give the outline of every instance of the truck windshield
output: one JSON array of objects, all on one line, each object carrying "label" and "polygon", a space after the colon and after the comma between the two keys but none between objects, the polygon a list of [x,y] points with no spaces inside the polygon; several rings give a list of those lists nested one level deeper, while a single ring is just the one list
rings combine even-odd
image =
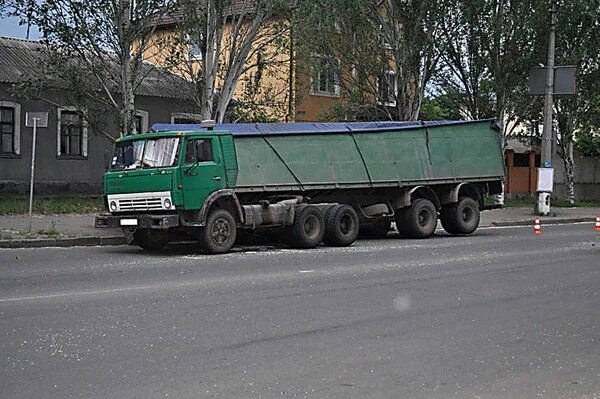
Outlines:
[{"label": "truck windshield", "polygon": [[117,143],[111,164],[111,170],[115,171],[122,170],[129,170],[146,167],[163,167],[174,166],[177,162],[178,149],[180,139],[176,137],[165,137],[165,138],[130,140]]}]

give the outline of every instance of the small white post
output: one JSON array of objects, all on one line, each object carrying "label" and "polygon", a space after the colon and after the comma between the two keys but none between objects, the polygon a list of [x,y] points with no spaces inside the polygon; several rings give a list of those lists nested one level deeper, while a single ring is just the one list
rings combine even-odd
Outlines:
[{"label": "small white post", "polygon": [[33,118],[33,136],[32,147],[31,170],[30,188],[29,201],[29,224],[28,233],[31,233],[32,227],[32,209],[33,199],[34,181],[35,159],[36,147],[37,125],[39,118]]}]

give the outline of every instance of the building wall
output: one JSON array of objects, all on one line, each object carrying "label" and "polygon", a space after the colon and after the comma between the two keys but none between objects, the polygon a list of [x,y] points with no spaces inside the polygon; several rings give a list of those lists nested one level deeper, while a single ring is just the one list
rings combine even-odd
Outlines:
[{"label": "building wall", "polygon": [[[536,155],[535,151],[531,151],[527,155],[529,161],[527,166],[515,166],[515,151],[508,149],[506,158],[507,174],[507,180],[505,186],[505,191],[508,197],[531,197],[535,195],[538,175],[536,161]],[[575,166],[574,173],[574,187],[576,200],[600,200],[600,158],[577,156],[574,159]],[[553,199],[564,200],[566,197],[566,191],[564,165],[562,158],[556,154],[551,161],[555,170],[554,175],[554,191],[552,194]]]},{"label": "building wall", "polygon": [[[244,102],[252,102],[259,105],[256,112],[264,115],[269,119],[277,121],[284,121],[292,111],[288,109],[290,90],[289,72],[290,68],[289,55],[289,50],[276,48],[273,44],[260,51],[262,57],[269,62],[259,71],[257,67],[250,68],[242,74],[234,92],[234,98]],[[143,55],[146,61],[163,67],[193,83],[202,65],[201,59],[195,59],[188,57],[188,50],[181,40],[179,40],[174,28],[158,29],[150,39],[148,46]],[[226,60],[229,54],[231,25],[227,24],[224,29],[222,47],[222,63]],[[258,52],[251,50],[251,56],[247,64],[256,64]],[[222,76],[217,76],[217,88],[222,85]],[[274,28],[273,23],[263,28],[265,31]],[[254,85],[259,90],[251,90]]]},{"label": "building wall", "polygon": [[[269,120],[284,122],[319,121],[324,120],[331,111],[333,106],[340,101],[340,96],[327,96],[310,94],[310,61],[297,59],[297,53],[290,54],[290,49],[278,49],[271,46],[262,51],[264,58],[270,58],[270,54],[277,54],[261,72],[255,67],[250,68],[242,74],[234,93],[234,98],[243,102],[252,101],[259,105],[259,112],[253,115],[264,114]],[[188,50],[182,46],[175,45],[177,38],[175,31],[170,28],[156,31],[150,40],[148,48],[144,53],[144,60],[160,66],[168,67],[171,71],[188,80],[192,80],[190,75],[197,73],[201,65],[201,60],[190,61],[186,58],[178,65],[169,64],[170,54],[176,53],[185,56]],[[227,26],[224,32],[223,44],[226,49],[230,26]],[[249,96],[250,90],[258,81],[258,91]],[[258,54],[254,53],[247,64],[254,64]],[[264,29],[270,29],[276,23],[281,21],[273,21]],[[221,80],[217,79],[217,86],[221,86]],[[225,59],[227,51],[221,56]]]},{"label": "building wall", "polygon": [[[30,178],[33,128],[25,127],[26,112],[48,112],[48,128],[38,128],[37,134],[35,180],[35,193],[43,195],[102,194],[102,177],[111,158],[113,143],[106,135],[88,132],[88,152],[86,157],[57,156],[58,107],[41,100],[25,100],[12,97],[8,94],[8,85],[2,85],[0,89],[0,100],[15,102],[21,104],[20,127],[20,155],[0,155],[0,195],[23,194],[28,193]],[[148,112],[148,125],[161,122],[169,123],[172,112],[188,112],[194,108],[188,103],[172,99],[137,96],[136,108]],[[112,118],[107,117],[106,130],[112,137],[119,137],[118,129]],[[57,104],[68,106],[64,101],[65,96],[60,93],[46,93],[45,97],[50,98]]]}]

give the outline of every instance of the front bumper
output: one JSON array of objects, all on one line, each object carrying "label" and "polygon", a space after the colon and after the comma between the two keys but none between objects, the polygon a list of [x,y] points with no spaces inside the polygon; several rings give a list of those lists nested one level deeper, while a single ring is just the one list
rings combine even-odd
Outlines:
[{"label": "front bumper", "polygon": [[95,217],[95,228],[109,228],[160,229],[167,229],[180,226],[179,215],[174,214],[160,215],[143,215],[117,216],[109,214],[102,214]]}]

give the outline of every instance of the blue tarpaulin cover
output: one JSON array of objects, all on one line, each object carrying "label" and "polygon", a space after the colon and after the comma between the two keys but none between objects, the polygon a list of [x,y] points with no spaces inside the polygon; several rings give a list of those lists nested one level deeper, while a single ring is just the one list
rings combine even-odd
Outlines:
[{"label": "blue tarpaulin cover", "polygon": [[[228,124],[217,124],[213,130],[230,131],[234,136],[251,136],[274,135],[340,133],[379,131],[388,131],[412,129],[426,127],[456,125],[480,122],[482,121],[427,121],[423,122],[419,121],[406,122],[385,121],[381,122],[335,122],[331,123],[325,122],[277,123],[250,123]],[[151,128],[151,132],[182,131],[203,131],[208,130],[197,124],[154,124]]]}]

